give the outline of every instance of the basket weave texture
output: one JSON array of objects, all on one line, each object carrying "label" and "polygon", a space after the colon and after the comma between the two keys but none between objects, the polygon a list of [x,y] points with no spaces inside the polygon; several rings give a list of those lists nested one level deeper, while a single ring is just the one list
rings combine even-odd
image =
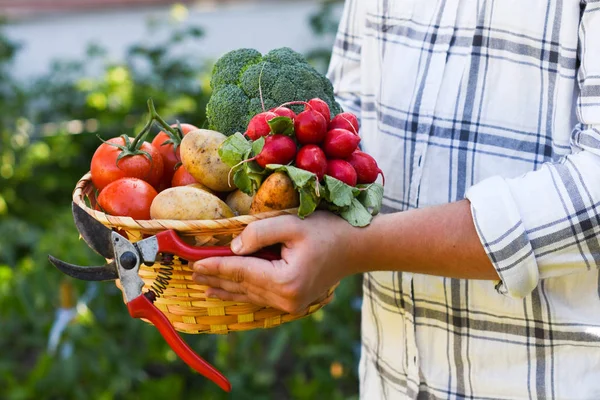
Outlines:
[{"label": "basket weave texture", "polygon": [[[203,333],[222,334],[230,332],[273,327],[302,318],[315,312],[331,301],[335,287],[330,288],[326,298],[318,302],[311,304],[305,312],[300,314],[290,314],[274,308],[245,303],[233,302],[207,298],[205,294],[206,286],[196,284],[192,279],[192,270],[187,261],[171,255],[164,255],[152,266],[140,265],[140,275],[145,282],[144,290],[153,290],[158,296],[154,304],[164,313],[177,331],[193,334]],[[73,193],[73,201],[102,224],[127,236],[130,241],[134,242],[162,231],[172,229],[190,244],[207,246],[226,245],[251,222],[284,214],[294,214],[296,210],[277,211],[218,220],[135,220],[129,217],[111,216],[94,209],[96,203],[94,187],[91,180],[91,174],[87,173],[79,180]]]}]

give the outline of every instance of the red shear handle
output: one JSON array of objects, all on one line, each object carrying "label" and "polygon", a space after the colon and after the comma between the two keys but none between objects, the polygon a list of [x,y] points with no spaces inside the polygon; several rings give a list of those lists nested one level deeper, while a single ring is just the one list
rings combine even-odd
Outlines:
[{"label": "red shear handle", "polygon": [[199,373],[212,381],[225,391],[231,392],[231,385],[227,378],[212,366],[195,353],[181,338],[177,333],[165,315],[144,295],[140,295],[127,304],[130,315],[134,318],[144,318],[150,321],[159,331],[169,345],[184,362]]},{"label": "red shear handle", "polygon": [[[159,251],[177,255],[189,261],[195,261],[211,257],[218,257],[235,256],[236,254],[231,251],[230,247],[226,246],[211,246],[201,247],[188,245],[172,230],[158,232],[155,236],[158,242]],[[272,261],[282,258],[278,252],[266,249],[264,249],[250,255],[251,256],[261,258]]]}]

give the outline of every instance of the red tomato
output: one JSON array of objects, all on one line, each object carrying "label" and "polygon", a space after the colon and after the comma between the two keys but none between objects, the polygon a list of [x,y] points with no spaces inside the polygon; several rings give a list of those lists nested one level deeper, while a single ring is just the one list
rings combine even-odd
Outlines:
[{"label": "red tomato", "polygon": [[157,191],[148,183],[140,179],[134,178],[121,178],[107,185],[98,197],[98,202],[106,214],[117,216],[127,216],[137,220],[150,220],[150,209],[152,202],[157,195]]},{"label": "red tomato", "polygon": [[172,177],[171,187],[181,186],[185,186],[191,184],[198,183],[196,179],[185,169],[183,165],[179,166]]},{"label": "red tomato", "polygon": [[[171,139],[167,133],[161,130],[152,141],[152,145],[159,151],[163,160],[164,170],[163,181],[170,183],[175,171],[176,165],[181,162],[179,145],[181,138],[175,139],[180,141],[177,142],[176,151],[174,148],[174,143],[163,144]],[[191,124],[180,124],[182,132],[182,136],[185,136],[188,132],[199,129]],[[176,123],[171,127],[176,128]]]},{"label": "red tomato", "polygon": [[[147,142],[142,143],[139,150],[148,153],[150,157],[142,153],[138,153],[131,155],[126,155],[117,162],[117,158],[124,150],[108,143],[110,143],[125,147],[125,140],[121,137],[116,137],[109,140],[98,147],[91,160],[91,177],[95,187],[99,190],[103,190],[108,184],[121,178],[130,177],[138,178],[144,180],[156,188],[160,184],[163,173],[163,161],[161,156],[157,149]],[[130,137],[130,140],[133,144],[134,139]]]}]

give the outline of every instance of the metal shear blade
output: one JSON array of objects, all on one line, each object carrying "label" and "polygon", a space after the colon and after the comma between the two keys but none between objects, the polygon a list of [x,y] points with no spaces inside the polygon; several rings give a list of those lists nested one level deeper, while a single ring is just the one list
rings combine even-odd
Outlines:
[{"label": "metal shear blade", "polygon": [[112,230],[106,227],[91,216],[74,202],[72,204],[72,211],[75,224],[81,236],[90,248],[100,255],[107,259],[111,259],[114,258],[114,252],[111,237]]},{"label": "metal shear blade", "polygon": [[84,267],[68,263],[49,255],[49,261],[58,269],[62,272],[74,278],[89,281],[105,281],[118,279],[118,274],[115,260],[103,266]]}]

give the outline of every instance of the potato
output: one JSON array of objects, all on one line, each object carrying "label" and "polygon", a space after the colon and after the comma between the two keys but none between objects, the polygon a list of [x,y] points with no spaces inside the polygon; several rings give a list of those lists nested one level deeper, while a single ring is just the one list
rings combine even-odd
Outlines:
[{"label": "potato", "polygon": [[200,183],[192,183],[184,186],[191,187],[198,189],[203,190],[209,193],[214,194],[214,192],[210,189],[204,185]]},{"label": "potato", "polygon": [[255,214],[268,211],[281,210],[297,207],[299,204],[299,194],[295,189],[291,180],[284,172],[276,172],[271,175],[262,183],[255,196],[250,209],[250,214]]},{"label": "potato", "polygon": [[250,196],[238,189],[228,195],[225,201],[228,206],[235,212],[239,215],[245,215],[249,214],[252,203],[254,196]]},{"label": "potato", "polygon": [[228,178],[231,168],[220,159],[218,152],[220,146],[227,137],[219,132],[205,129],[199,129],[187,133],[183,138],[180,145],[181,158],[184,168],[200,183],[214,191],[223,192],[228,192],[236,189],[233,183],[229,186]]},{"label": "potato", "polygon": [[198,188],[187,186],[181,186],[166,189],[159,193],[153,201],[150,210],[151,218],[156,219],[199,220],[211,220],[225,218],[232,218],[234,214],[227,204],[214,195]]}]

